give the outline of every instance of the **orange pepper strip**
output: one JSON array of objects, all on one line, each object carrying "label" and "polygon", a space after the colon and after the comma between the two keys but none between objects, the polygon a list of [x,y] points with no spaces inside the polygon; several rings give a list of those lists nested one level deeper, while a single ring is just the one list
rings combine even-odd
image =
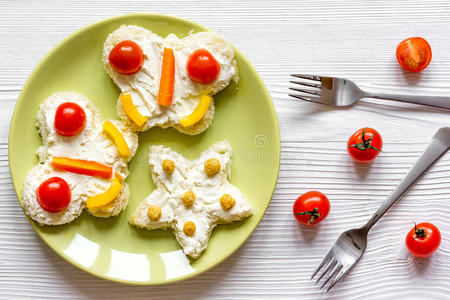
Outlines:
[{"label": "orange pepper strip", "polygon": [[174,86],[175,74],[175,59],[173,51],[171,48],[164,48],[162,68],[160,83],[158,97],[158,104],[164,106],[169,106],[173,99]]},{"label": "orange pepper strip", "polygon": [[121,181],[124,179],[122,175],[121,175],[117,172],[115,172],[115,178],[119,179]]},{"label": "orange pepper strip", "polygon": [[53,168],[65,171],[79,174],[99,177],[104,178],[112,178],[112,167],[107,166],[97,162],[78,159],[73,159],[65,157],[53,157],[51,164]]}]

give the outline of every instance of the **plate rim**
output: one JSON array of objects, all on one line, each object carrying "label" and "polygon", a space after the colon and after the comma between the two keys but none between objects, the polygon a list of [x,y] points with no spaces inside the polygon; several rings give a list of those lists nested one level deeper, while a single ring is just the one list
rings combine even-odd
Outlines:
[{"label": "plate rim", "polygon": [[264,212],[258,220],[254,227],[246,238],[236,245],[235,249],[229,254],[216,261],[201,271],[195,272],[171,279],[153,282],[129,280],[109,277],[105,274],[96,273],[80,264],[49,243],[37,229],[39,225],[30,219],[19,200],[19,192],[21,188],[17,184],[12,176],[11,151],[12,130],[13,124],[17,123],[17,117],[18,106],[22,105],[24,92],[35,78],[37,72],[53,54],[66,42],[76,36],[82,34],[95,26],[105,23],[131,17],[172,19],[177,22],[184,22],[200,28],[205,31],[213,31],[203,25],[193,21],[183,18],[177,16],[157,13],[140,13],[128,13],[106,18],[89,24],[71,33],[62,39],[45,54],[30,74],[23,86],[15,105],[9,126],[8,143],[8,165],[12,184],[16,195],[16,199],[24,214],[36,233],[45,244],[63,259],[79,269],[91,275],[105,280],[129,285],[146,286],[156,286],[169,284],[189,279],[204,273],[217,266],[236,252],[250,237],[254,232],[262,220],[272,200],[278,180],[280,167],[281,155],[281,143],[279,122],[272,98],[264,82],[259,74],[247,58],[231,43],[233,49],[249,67],[252,72],[256,74],[256,78],[263,88],[264,94],[271,100],[269,105],[270,111],[275,122],[276,139],[273,143],[277,148],[278,155],[275,155],[276,161],[276,174],[271,194],[271,199],[264,208]]}]

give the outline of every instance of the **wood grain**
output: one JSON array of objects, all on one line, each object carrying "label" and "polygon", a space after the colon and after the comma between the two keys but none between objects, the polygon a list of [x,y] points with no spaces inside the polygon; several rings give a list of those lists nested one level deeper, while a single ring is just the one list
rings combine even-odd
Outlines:
[{"label": "wood grain", "polygon": [[[446,1],[247,1],[76,1],[0,1],[0,37],[0,99],[2,106],[0,113],[0,190],[0,299],[180,299],[248,299],[252,298],[335,299],[446,299],[450,291],[450,240],[447,234],[450,230],[450,155],[445,155],[403,199],[371,231],[367,253],[344,281],[325,297],[307,278],[341,231],[363,224],[385,199],[421,153],[436,130],[449,124],[448,112],[418,106],[371,100],[365,100],[351,108],[339,109],[296,101],[287,96],[289,73],[327,74],[351,78],[366,88],[407,93],[450,94],[450,3]],[[278,185],[271,204],[261,224],[242,248],[219,266],[191,280],[160,287],[132,287],[98,279],[74,267],[59,257],[39,239],[25,218],[14,193],[9,174],[7,154],[8,125],[17,98],[28,76],[43,56],[62,39],[81,27],[110,16],[139,11],[175,15],[196,21],[221,33],[248,57],[266,82],[276,107],[282,135],[282,160]],[[316,228],[301,229],[291,216],[292,202],[299,194],[315,188],[326,193],[332,203],[332,209],[328,218]],[[357,165],[350,160],[345,149],[346,139],[353,131],[364,126],[374,126],[382,133],[385,143],[383,152],[372,165]],[[404,248],[404,237],[414,221],[431,221],[441,229],[443,236],[441,249],[429,259],[421,260],[413,259]],[[433,62],[424,72],[417,74],[404,73],[396,63],[394,54],[397,43],[409,36],[424,36],[433,48]]]}]

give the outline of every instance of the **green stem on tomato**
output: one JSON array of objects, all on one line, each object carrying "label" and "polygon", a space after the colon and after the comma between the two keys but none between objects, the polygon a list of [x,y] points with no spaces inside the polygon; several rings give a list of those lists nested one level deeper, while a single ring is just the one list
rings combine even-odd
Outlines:
[{"label": "green stem on tomato", "polygon": [[415,227],[414,225],[414,227],[416,236],[422,238],[424,238],[426,236],[426,232],[422,229],[421,228],[417,228],[417,224],[414,222]]},{"label": "green stem on tomato", "polygon": [[381,151],[381,149],[376,148],[371,145],[371,142],[374,136],[373,134],[368,140],[365,139],[365,135],[366,129],[365,127],[362,134],[362,143],[355,144],[348,146],[350,147],[354,147],[360,150],[364,151],[368,149],[372,149],[376,151]]},{"label": "green stem on tomato", "polygon": [[318,209],[317,207],[310,211],[308,211],[297,213],[295,214],[298,215],[311,215],[311,217],[307,224],[308,225],[310,225],[310,223],[314,223],[319,217],[320,219],[320,214]]}]

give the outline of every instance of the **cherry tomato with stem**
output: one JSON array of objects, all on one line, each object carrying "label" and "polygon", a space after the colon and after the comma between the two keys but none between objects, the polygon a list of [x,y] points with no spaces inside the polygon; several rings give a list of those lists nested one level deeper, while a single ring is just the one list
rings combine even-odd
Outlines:
[{"label": "cherry tomato with stem", "polygon": [[293,206],[293,213],[298,222],[303,225],[307,226],[311,226],[316,224],[320,222],[327,217],[330,209],[330,204],[328,199],[323,193],[316,191],[309,191],[298,197],[295,202]]},{"label": "cherry tomato with stem", "polygon": [[351,136],[348,141],[347,146],[348,152],[353,159],[358,162],[369,162],[373,161],[378,154],[382,151],[382,147],[383,143],[381,136],[377,131],[371,128],[366,127],[360,129]]},{"label": "cherry tomato with stem", "polygon": [[138,72],[142,68],[144,61],[144,55],[142,50],[140,46],[136,43],[130,40],[126,40],[117,44],[111,51],[109,55],[109,61],[113,69],[119,73],[126,75],[130,75]]},{"label": "cherry tomato with stem", "polygon": [[220,65],[214,57],[208,50],[204,49],[198,49],[192,53],[189,57],[187,61],[186,67],[188,75],[193,81],[204,84],[209,84],[216,80],[219,74],[221,69]]},{"label": "cherry tomato with stem", "polygon": [[52,213],[59,212],[67,208],[71,200],[71,193],[70,188],[66,181],[59,177],[51,177],[40,184],[36,192],[37,200],[41,207],[45,210]]},{"label": "cherry tomato with stem", "polygon": [[72,136],[77,135],[84,129],[86,120],[86,116],[85,112],[82,107],[75,103],[71,102],[65,102],[58,106],[55,113],[54,126],[55,130],[59,135],[66,136]]},{"label": "cherry tomato with stem", "polygon": [[427,257],[437,250],[440,244],[441,240],[441,235],[439,229],[435,226],[433,224],[424,222],[416,225],[409,231],[406,237],[406,245],[409,251],[415,256],[421,258]]},{"label": "cherry tomato with stem", "polygon": [[411,37],[403,41],[397,46],[396,55],[398,61],[402,68],[408,71],[413,72],[417,72],[421,71],[426,68],[429,64],[432,58],[432,53],[431,48],[428,42],[424,39],[420,37]]}]

